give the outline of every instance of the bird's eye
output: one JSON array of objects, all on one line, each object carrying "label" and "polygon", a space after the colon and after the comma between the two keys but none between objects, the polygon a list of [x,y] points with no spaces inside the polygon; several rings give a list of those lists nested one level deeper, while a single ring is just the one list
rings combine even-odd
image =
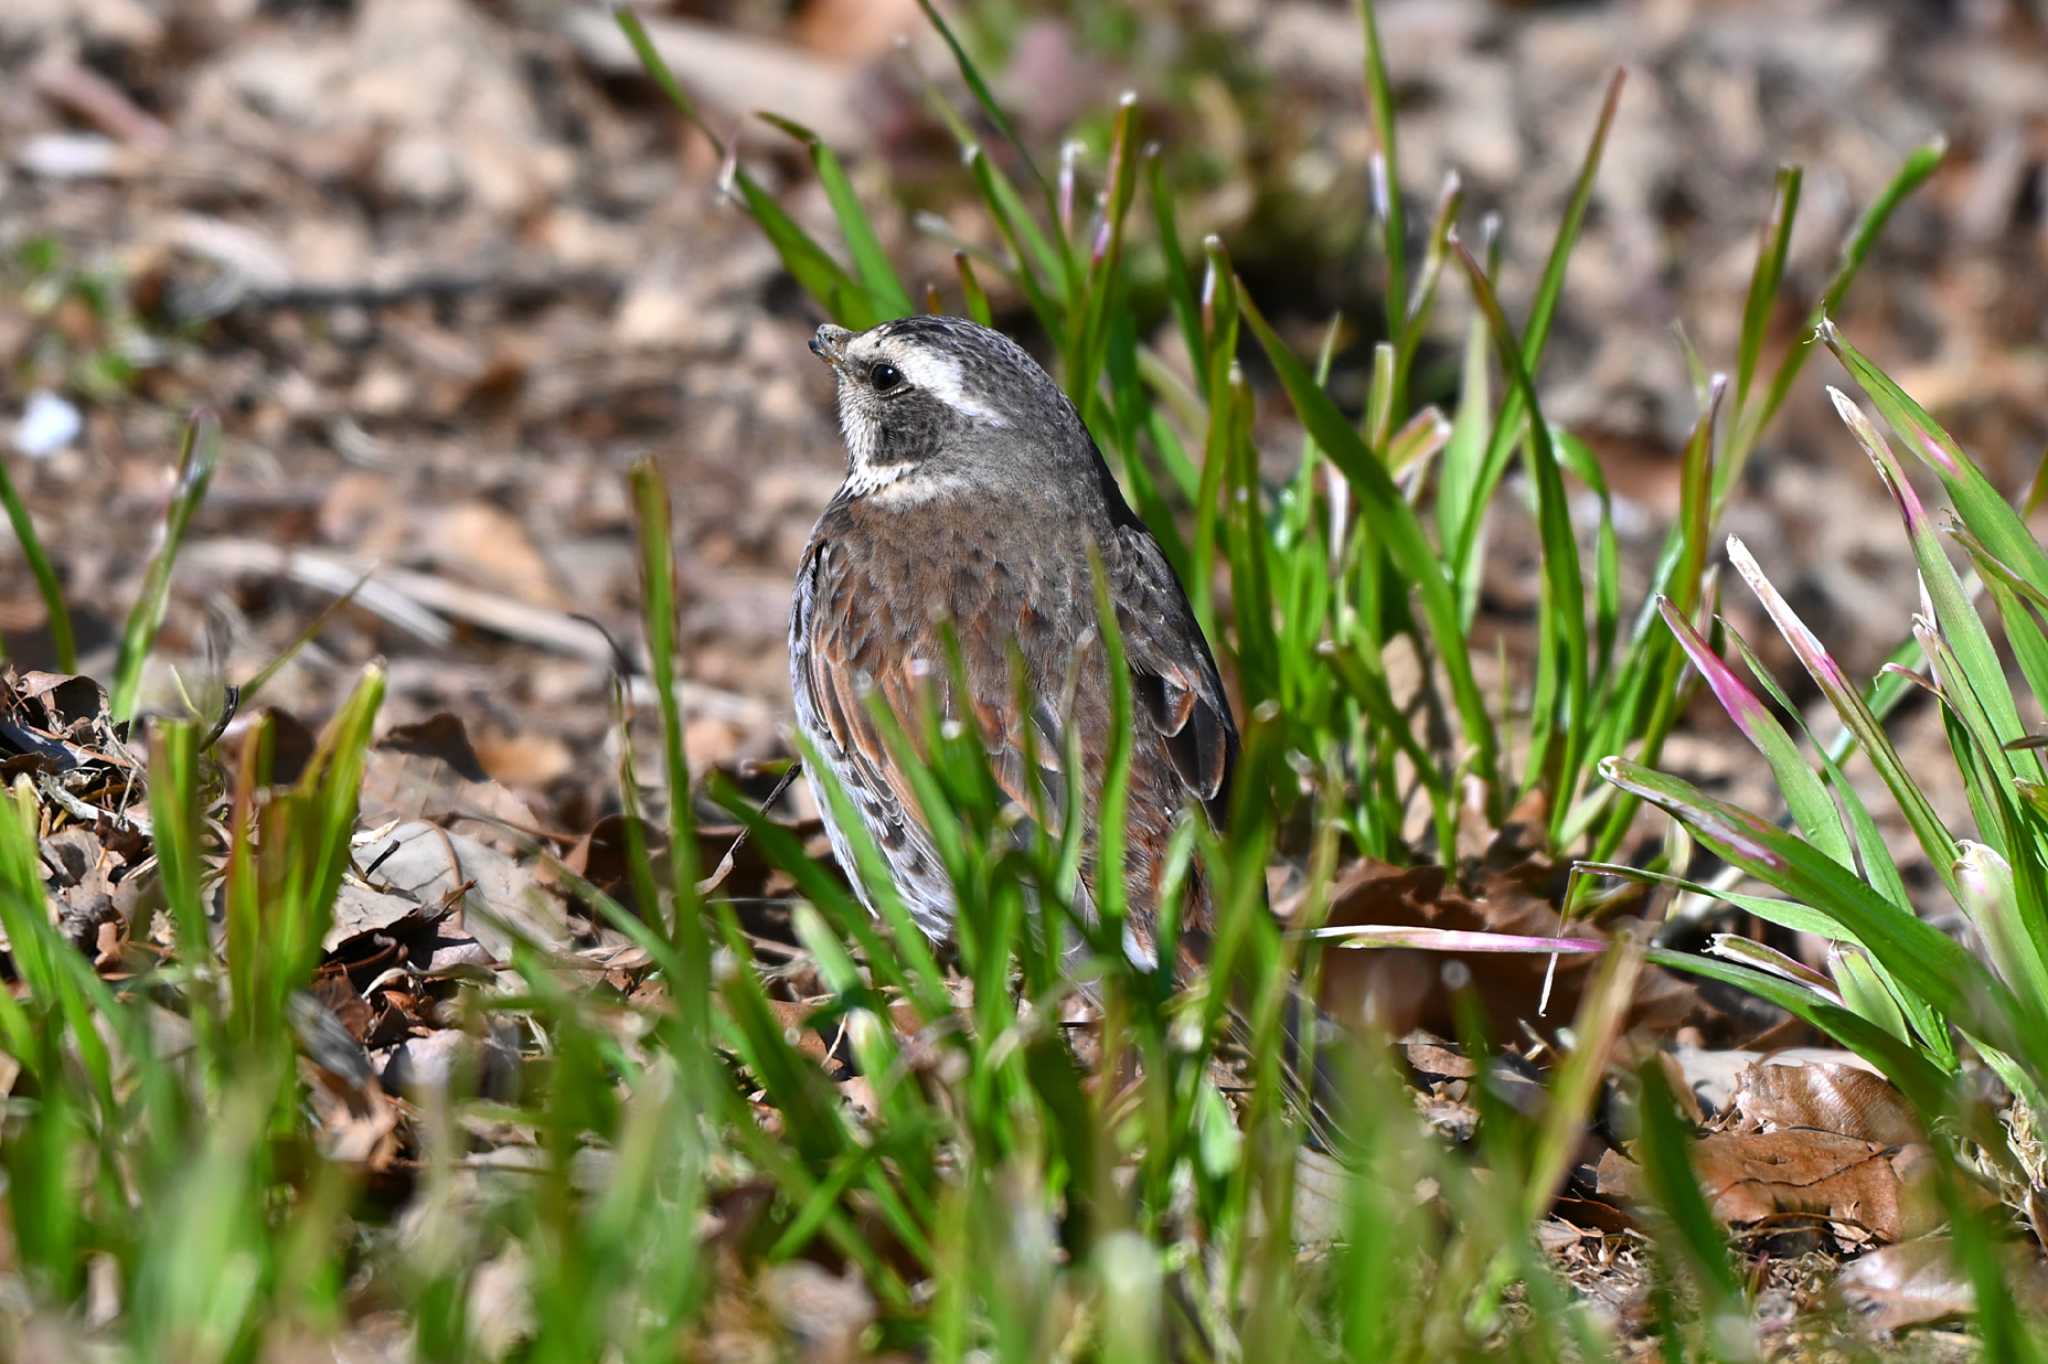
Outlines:
[{"label": "bird's eye", "polygon": [[904,376],[898,368],[886,362],[875,364],[869,373],[869,380],[872,387],[876,392],[888,392],[903,383]]}]

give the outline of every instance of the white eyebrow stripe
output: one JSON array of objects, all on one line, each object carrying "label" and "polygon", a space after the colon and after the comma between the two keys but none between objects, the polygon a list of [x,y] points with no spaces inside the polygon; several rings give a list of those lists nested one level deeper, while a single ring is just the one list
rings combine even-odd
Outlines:
[{"label": "white eyebrow stripe", "polygon": [[907,345],[891,345],[885,342],[881,348],[882,358],[896,365],[910,384],[925,391],[962,414],[991,426],[1006,427],[1010,424],[1007,418],[968,391],[961,366],[952,358],[926,348]]}]

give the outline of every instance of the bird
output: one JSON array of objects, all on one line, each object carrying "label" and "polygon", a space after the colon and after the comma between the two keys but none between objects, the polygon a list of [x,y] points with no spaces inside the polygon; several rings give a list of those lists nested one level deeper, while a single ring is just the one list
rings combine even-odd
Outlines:
[{"label": "bird", "polygon": [[[1135,967],[1155,969],[1168,843],[1182,818],[1222,828],[1241,744],[1222,677],[1184,589],[1155,537],[1128,504],[1074,403],[1022,345],[967,318],[930,314],[888,320],[863,331],[820,325],[809,347],[834,372],[846,478],[821,514],[800,559],[791,605],[789,653],[797,726],[819,765],[829,768],[883,856],[903,906],[928,937],[946,940],[962,912],[913,788],[869,710],[873,696],[913,735],[928,704],[949,723],[976,728],[1002,794],[1028,812],[1035,787],[1057,813],[1082,800],[1091,832],[1113,733],[1111,679],[1098,621],[1094,563],[1099,562],[1124,649],[1132,711],[1121,948]],[[1214,924],[1209,891],[1198,870],[1185,881],[1176,973]],[[826,792],[817,790],[834,856],[871,911],[875,908]],[[1090,833],[1075,908],[1091,924],[1104,882]],[[1082,771],[1062,771],[1073,740]],[[1012,659],[1022,661],[1022,702]]]}]

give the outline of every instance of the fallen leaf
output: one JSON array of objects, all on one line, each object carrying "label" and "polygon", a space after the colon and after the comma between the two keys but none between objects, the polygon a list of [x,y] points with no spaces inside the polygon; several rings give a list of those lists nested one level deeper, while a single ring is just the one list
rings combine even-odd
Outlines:
[{"label": "fallen leaf", "polygon": [[330,926],[322,941],[323,953],[334,954],[356,939],[372,934],[392,932],[403,920],[420,915],[423,923],[427,908],[418,901],[408,896],[377,891],[351,880],[344,880],[337,893]]},{"label": "fallen leaf", "polygon": [[[1442,1035],[1456,1034],[1459,1025],[1445,981],[1447,972],[1464,977],[1484,1010],[1491,1037],[1519,1037],[1523,1023],[1570,1019],[1599,955],[1560,956],[1536,955],[1423,951],[1394,948],[1365,952],[1325,951],[1320,1004],[1338,1020],[1402,1035],[1419,1028]],[[1373,925],[1543,937],[1592,936],[1584,924],[1565,925],[1558,911],[1567,879],[1567,871],[1541,856],[1525,856],[1507,866],[1477,865],[1469,882],[1454,879],[1440,866],[1399,867],[1365,858],[1342,870],[1331,890],[1327,927]],[[1694,1010],[1698,998],[1692,987],[1662,972],[1644,972],[1626,1021],[1633,1026],[1671,1028]],[[1275,913],[1285,921],[1302,912],[1300,892],[1275,899]],[[1541,1009],[1547,977],[1551,984],[1547,1010]]]},{"label": "fallen leaf", "polygon": [[544,734],[498,734],[473,739],[473,749],[483,768],[493,779],[512,786],[531,787],[543,785],[573,771],[577,761],[576,757],[558,736]]},{"label": "fallen leaf", "polygon": [[[1797,1129],[1772,1132],[1718,1132],[1701,1137],[1690,1149],[1692,1163],[1715,1217],[1729,1226],[1748,1226],[1790,1214],[1814,1217],[1891,1242],[1929,1230],[1940,1218],[1932,1199],[1916,1196],[1925,1150],[1919,1146],[1892,1147],[1824,1131]],[[1618,1151],[1607,1151],[1598,1166],[1599,1193],[1640,1201],[1642,1193],[1638,1168]]]},{"label": "fallen leaf", "polygon": [[462,720],[443,710],[423,721],[394,726],[378,742],[378,747],[393,752],[440,759],[465,781],[479,783],[488,781],[490,777],[470,742]]},{"label": "fallen leaf", "polygon": [[487,773],[460,720],[444,711],[416,724],[397,726],[379,740],[366,757],[360,820],[370,826],[396,819],[413,819],[440,822],[463,816],[533,834],[541,823],[529,805]]},{"label": "fallen leaf", "polygon": [[[1965,1272],[1955,1263],[1949,1236],[1929,1235],[1874,1251],[1845,1266],[1834,1285],[1834,1291],[1869,1330],[1886,1333],[1974,1312],[1974,1291]],[[2048,1267],[2032,1244],[2015,1243],[2005,1248],[2006,1280],[2023,1310],[2032,1313],[2048,1312]]]},{"label": "fallen leaf", "polygon": [[[374,878],[397,894],[421,905],[435,905],[448,898],[455,911],[449,920],[483,945],[497,961],[510,960],[517,935],[552,949],[565,950],[570,944],[571,928],[555,898],[538,890],[531,864],[463,831],[449,830],[417,819],[399,825],[380,845],[380,861]],[[386,857],[381,850],[385,842],[397,845]]]},{"label": "fallen leaf", "polygon": [[1901,1145],[1923,1139],[1903,1095],[1883,1077],[1859,1066],[1813,1061],[1786,1064],[1773,1060],[1752,1064],[1741,1076],[1732,1100],[1745,1129],[1763,1131],[1809,1127],[1884,1145]]}]

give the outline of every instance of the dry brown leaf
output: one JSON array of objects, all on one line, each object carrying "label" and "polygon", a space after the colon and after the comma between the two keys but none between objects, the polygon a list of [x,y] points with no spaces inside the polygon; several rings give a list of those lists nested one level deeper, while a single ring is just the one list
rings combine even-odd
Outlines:
[{"label": "dry brown leaf", "polygon": [[[1724,1132],[1705,1135],[1691,1147],[1691,1161],[1715,1216],[1724,1223],[1744,1227],[1787,1215],[1813,1216],[1890,1243],[1929,1230],[1939,1217],[1930,1199],[1917,1196],[1917,1187],[1926,1151],[1921,1146],[1893,1147],[1828,1132],[1802,1129],[1771,1132]],[[1599,1192],[1633,1199],[1641,1196],[1638,1167],[1614,1150],[1602,1156],[1598,1169]]]},{"label": "dry brown leaf", "polygon": [[[1521,1036],[1521,1024],[1572,1017],[1597,954],[1557,958],[1547,1013],[1538,1013],[1552,959],[1542,955],[1441,953],[1398,948],[1325,953],[1320,1004],[1332,1017],[1402,1035],[1419,1028],[1447,1036],[1459,1028],[1443,981],[1446,968],[1462,968],[1486,1011],[1489,1033],[1496,1038]],[[1567,871],[1541,856],[1524,856],[1509,865],[1482,865],[1462,884],[1437,865],[1402,868],[1365,858],[1342,871],[1331,891],[1330,925],[1394,925],[1552,937],[1566,930],[1558,909],[1567,879]],[[1628,1016],[1630,1026],[1673,1027],[1697,1006],[1694,989],[1663,972],[1645,972]],[[1299,896],[1276,900],[1276,912],[1285,920],[1300,911]],[[1583,935],[1588,926],[1574,923],[1569,931]]]},{"label": "dry brown leaf", "polygon": [[555,735],[523,733],[479,736],[473,740],[473,749],[485,770],[495,779],[508,785],[526,787],[540,786],[572,771],[578,760],[564,741]]},{"label": "dry brown leaf", "polygon": [[553,570],[522,522],[489,502],[473,501],[437,513],[424,531],[424,541],[434,561],[460,570],[460,576],[539,606],[560,610],[566,603]]},{"label": "dry brown leaf", "polygon": [[[1948,1318],[1964,1316],[1974,1311],[1974,1292],[1965,1272],[1955,1262],[1949,1236],[1930,1235],[1875,1250],[1844,1267],[1833,1289],[1870,1330],[1887,1333]],[[2007,1248],[2007,1281],[2023,1309],[2036,1314],[2048,1309],[2048,1270],[2034,1246],[2018,1243]]]},{"label": "dry brown leaf", "polygon": [[530,860],[521,860],[463,830],[449,830],[416,820],[397,826],[388,841],[398,846],[382,859],[374,879],[421,905],[438,905],[446,899],[453,911],[447,923],[474,937],[500,962],[511,958],[515,933],[549,948],[566,951],[572,931],[557,902],[539,890]]},{"label": "dry brown leaf", "polygon": [[1832,1132],[1889,1147],[1921,1140],[1922,1134],[1903,1096],[1887,1079],[1857,1065],[1813,1061],[1793,1064],[1765,1061],[1753,1064],[1740,1077],[1733,1099],[1743,1129],[1759,1131],[1806,1128]]},{"label": "dry brown leaf", "polygon": [[350,880],[344,880],[337,893],[331,923],[322,941],[323,953],[336,954],[353,941],[368,935],[393,933],[408,918],[418,917],[422,926],[428,909],[417,900],[408,896],[377,891]]},{"label": "dry brown leaf", "polygon": [[395,727],[376,743],[366,758],[360,820],[372,826],[395,819],[416,819],[437,822],[458,816],[474,817],[530,833],[538,832],[540,821],[527,803],[489,775],[471,743],[461,721],[445,711],[418,723]]}]

